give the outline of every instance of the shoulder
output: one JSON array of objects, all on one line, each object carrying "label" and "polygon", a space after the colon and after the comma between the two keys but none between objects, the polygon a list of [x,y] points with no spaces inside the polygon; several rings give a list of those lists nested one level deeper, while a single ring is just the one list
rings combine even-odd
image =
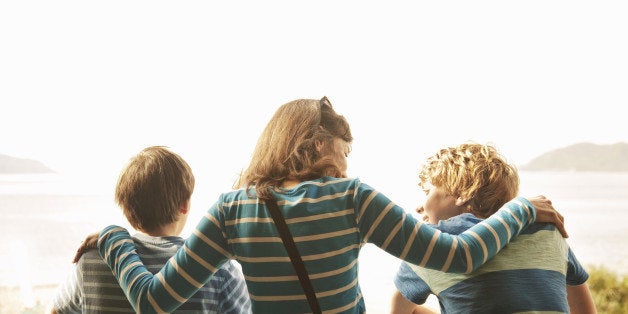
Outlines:
[{"label": "shoulder", "polygon": [[357,178],[339,178],[326,176],[315,180],[305,181],[298,186],[314,187],[340,190],[344,190],[357,187],[363,185],[367,186]]},{"label": "shoulder", "polygon": [[[77,283],[81,286],[89,284],[90,289],[104,283],[115,282],[115,278],[113,276],[109,267],[95,248],[84,253],[76,264],[75,271]],[[80,289],[86,288],[84,287]]]},{"label": "shoulder", "polygon": [[83,262],[83,263],[87,260],[97,259],[101,259],[101,258],[97,249],[91,249],[87,251],[80,257],[79,263]]},{"label": "shoulder", "polygon": [[532,234],[537,233],[541,231],[556,231],[558,232],[554,224],[550,223],[535,223],[531,224],[525,229],[520,233],[523,234]]},{"label": "shoulder", "polygon": [[92,269],[95,267],[106,266],[106,264],[100,255],[97,249],[91,249],[83,254],[77,263],[76,267],[77,271],[81,272],[87,269]]},{"label": "shoulder", "polygon": [[356,178],[339,178],[326,176],[319,179],[303,181],[293,187],[288,189],[280,188],[274,193],[277,197],[286,199],[292,201],[305,198],[310,199],[314,199],[322,197],[326,197],[331,195],[340,196],[355,194],[358,189],[370,188],[368,186],[360,182],[360,180]]},{"label": "shoulder", "polygon": [[236,202],[249,200],[253,200],[257,199],[257,195],[254,188],[252,186],[247,190],[243,189],[239,189],[227,192],[221,193],[216,201],[219,206],[223,206],[224,204],[228,204]]},{"label": "shoulder", "polygon": [[443,232],[456,235],[462,233],[468,229],[472,227],[483,220],[469,213],[466,213],[449,218],[446,220],[441,220],[435,227],[439,230]]},{"label": "shoulder", "polygon": [[373,187],[357,178],[344,178],[324,177],[317,180],[311,181],[307,181],[307,185],[315,187],[321,190],[325,191],[325,194],[335,194],[344,193],[358,195],[367,195],[371,194],[376,191]]},{"label": "shoulder", "polygon": [[172,236],[156,237],[138,233],[131,236],[136,246],[137,251],[141,258],[148,256],[159,255],[165,253],[170,254],[175,254],[179,247],[183,245],[185,241],[185,239],[176,236]]},{"label": "shoulder", "polygon": [[350,198],[358,202],[375,197],[381,198],[382,196],[373,188],[369,185],[365,183],[358,178],[344,178],[324,177],[317,180],[309,181],[304,182],[304,196],[310,198],[326,198],[341,199],[345,201],[351,202]]}]

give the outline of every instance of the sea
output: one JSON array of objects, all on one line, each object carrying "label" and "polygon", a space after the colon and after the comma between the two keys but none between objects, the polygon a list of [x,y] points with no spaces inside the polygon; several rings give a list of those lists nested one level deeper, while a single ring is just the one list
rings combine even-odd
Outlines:
[{"label": "sea", "polygon": [[[81,182],[56,174],[35,174],[31,175],[0,175],[0,313],[8,313],[17,309],[23,313],[28,309],[48,302],[57,286],[64,281],[72,267],[71,261],[76,250],[85,236],[109,224],[126,225],[120,210],[114,202],[112,189],[89,189]],[[622,274],[628,274],[628,177],[628,173],[596,172],[537,172],[521,171],[521,196],[544,195],[551,199],[553,204],[564,216],[569,237],[567,241],[581,263],[586,267],[603,266]],[[360,283],[369,313],[387,313],[390,296],[394,290],[393,279],[400,261],[371,244],[363,248],[360,257]],[[428,306],[438,310],[436,299],[428,299]],[[188,225],[195,225],[192,218]]]}]

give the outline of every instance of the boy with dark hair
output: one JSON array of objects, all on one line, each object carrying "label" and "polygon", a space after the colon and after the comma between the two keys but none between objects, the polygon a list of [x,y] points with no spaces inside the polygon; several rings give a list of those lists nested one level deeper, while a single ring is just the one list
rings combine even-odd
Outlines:
[{"label": "boy with dark hair", "polygon": [[[184,244],[184,239],[179,237],[186,223],[190,207],[190,200],[194,188],[195,180],[190,167],[180,156],[161,146],[152,146],[144,149],[131,159],[120,175],[116,186],[115,199],[132,227],[140,232],[132,237],[138,253],[151,273],[157,273],[167,261]],[[95,249],[83,254],[67,281],[59,288],[54,300],[52,313],[97,312],[134,312],[118,282],[107,265]],[[223,313],[251,313],[250,302],[246,285],[242,273],[233,262],[228,262],[191,298],[177,310],[184,312]]]},{"label": "boy with dark hair", "polygon": [[[586,283],[588,275],[579,263],[564,239],[552,224],[537,223],[527,228],[513,241],[491,260],[470,274],[451,274],[427,269],[403,262],[395,279],[396,291],[392,300],[392,313],[431,313],[430,309],[420,306],[431,293],[438,297],[442,313],[505,313],[542,311],[584,313],[595,313],[595,307]],[[445,148],[427,159],[419,175],[420,185],[427,195],[425,203],[416,210],[424,216],[424,220],[446,233],[459,234],[491,215],[504,204],[518,195],[519,179],[516,168],[506,162],[493,146],[468,143],[453,147]]]}]

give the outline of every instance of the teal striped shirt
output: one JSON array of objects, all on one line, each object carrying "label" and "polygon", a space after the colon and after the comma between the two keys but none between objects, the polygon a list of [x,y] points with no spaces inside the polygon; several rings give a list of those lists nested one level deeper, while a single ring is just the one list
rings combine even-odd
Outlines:
[{"label": "teal striped shirt", "polygon": [[[326,177],[311,181],[306,181],[291,189],[282,189],[274,195],[283,214],[307,269],[321,307],[325,312],[360,313],[366,311],[358,280],[358,258],[361,247],[367,243],[372,243],[394,256],[420,266],[447,272],[470,273],[493,256],[515,236],[535,219],[535,210],[525,198],[518,198],[508,203],[492,216],[458,236],[443,233],[416,219],[386,197],[358,179],[341,179]],[[135,252],[133,243],[125,229],[117,226],[109,226],[101,232],[98,245],[100,253],[112,269],[135,309],[143,313],[171,312],[198,290],[222,264],[231,259],[236,259],[241,264],[255,313],[293,313],[310,311],[304,293],[265,204],[257,198],[252,188],[248,195],[243,189],[222,194],[217,202],[211,207],[183,246],[157,275],[148,272]]]}]

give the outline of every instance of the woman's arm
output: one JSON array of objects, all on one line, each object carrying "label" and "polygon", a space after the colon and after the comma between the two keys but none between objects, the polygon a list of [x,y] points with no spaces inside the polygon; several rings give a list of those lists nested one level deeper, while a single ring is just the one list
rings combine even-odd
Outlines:
[{"label": "woman's arm", "polygon": [[149,272],[135,252],[135,245],[126,229],[116,226],[109,226],[101,231],[98,242],[98,250],[117,278],[128,299],[136,311],[143,313],[166,312],[172,312],[182,304],[206,283],[209,278],[232,256],[227,250],[227,242],[223,235],[219,220],[218,202],[208,212],[184,244],[160,271],[154,275]]},{"label": "woman's arm", "polygon": [[[476,269],[493,256],[526,227],[536,219],[534,206],[527,199],[519,197],[507,203],[493,215],[458,236],[443,233],[418,220],[393,203],[386,197],[364,184],[360,184],[355,195],[356,206],[359,210],[357,214],[358,226],[363,236],[363,241],[371,242],[395,256],[419,266],[448,272],[469,273]],[[542,219],[557,219],[555,215],[548,214],[553,210],[549,201],[535,202],[544,208]]]}]

